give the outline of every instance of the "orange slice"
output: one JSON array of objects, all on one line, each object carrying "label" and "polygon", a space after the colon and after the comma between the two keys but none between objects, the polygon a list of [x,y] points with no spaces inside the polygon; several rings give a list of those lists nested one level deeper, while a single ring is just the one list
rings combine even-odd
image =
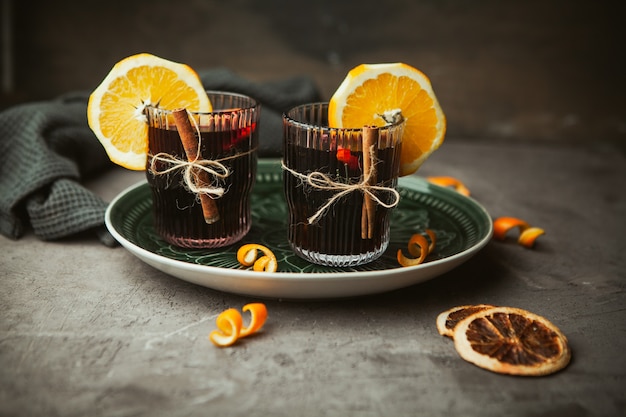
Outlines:
[{"label": "orange slice", "polygon": [[148,128],[144,111],[145,106],[151,105],[170,110],[185,108],[191,111],[211,111],[212,107],[201,81],[196,72],[187,65],[174,62],[145,53],[128,57],[118,62],[90,96],[87,110],[88,124],[105,149],[110,159],[117,164],[132,170],[145,170],[148,145]]},{"label": "orange slice", "polygon": [[368,125],[383,126],[393,121],[400,113],[406,121],[402,139],[402,146],[400,176],[414,173],[428,157],[443,141],[446,129],[446,119],[432,88],[430,81],[422,72],[404,63],[386,63],[382,64],[361,64],[350,71],[329,102],[329,126],[341,128],[358,128]]},{"label": "orange slice", "polygon": [[547,375],[563,369],[569,363],[571,355],[566,338],[558,328],[543,317],[521,309],[506,307],[494,307],[475,312],[458,323],[455,327],[453,337],[456,350],[463,359],[478,366],[498,373],[533,376]]},{"label": "orange slice", "polygon": [[456,326],[459,322],[473,313],[494,307],[493,305],[481,304],[476,305],[467,305],[454,307],[441,313],[437,316],[436,323],[437,329],[440,335],[445,336],[452,337]]}]

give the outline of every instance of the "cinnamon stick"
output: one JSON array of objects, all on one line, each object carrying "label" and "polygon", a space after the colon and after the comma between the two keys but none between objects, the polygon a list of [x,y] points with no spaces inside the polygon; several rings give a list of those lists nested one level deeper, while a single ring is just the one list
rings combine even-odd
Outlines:
[{"label": "cinnamon stick", "polygon": [[[368,180],[365,185],[370,186],[376,184],[376,175],[375,168],[372,163],[372,152],[375,156],[378,145],[379,133],[379,128],[375,126],[363,126],[363,177]],[[361,235],[362,239],[372,239],[374,235],[375,221],[375,214],[376,206],[369,194],[364,192],[363,196],[363,200],[361,224]]]},{"label": "cinnamon stick", "polygon": [[[193,163],[200,155],[199,148],[199,138],[196,138],[195,134],[188,117],[187,110],[183,108],[172,111],[174,118],[188,161]],[[199,195],[202,207],[204,219],[207,224],[211,224],[217,222],[220,218],[219,212],[215,201],[207,194],[200,193]],[[198,170],[196,178],[196,186],[201,187],[205,187],[210,181],[207,171]]]}]

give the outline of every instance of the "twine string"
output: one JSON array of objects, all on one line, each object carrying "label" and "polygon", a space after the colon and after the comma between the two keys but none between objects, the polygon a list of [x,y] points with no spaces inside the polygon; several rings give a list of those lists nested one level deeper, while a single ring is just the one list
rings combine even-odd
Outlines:
[{"label": "twine string", "polygon": [[[283,160],[281,162],[282,168],[300,180],[302,184],[307,184],[316,190],[325,191],[336,191],[312,216],[307,219],[309,224],[313,224],[317,222],[333,204],[344,196],[356,191],[359,191],[370,196],[376,203],[387,209],[392,208],[398,205],[400,200],[400,195],[395,188],[375,185],[370,185],[369,181],[374,170],[372,169],[368,175],[364,176],[360,182],[347,184],[342,182],[334,181],[329,175],[316,171],[306,174],[298,172],[286,166]],[[376,195],[377,192],[388,193],[392,196],[392,202],[387,204]],[[372,160],[376,159],[372,152]]]},{"label": "twine string", "polygon": [[[225,188],[214,184],[228,177],[232,173],[225,165],[220,162],[225,159],[215,160],[197,159],[193,161],[183,160],[165,152],[161,152],[152,156],[150,170],[155,175],[167,175],[176,171],[182,170],[184,183],[190,192],[197,194],[204,194],[208,195],[212,198],[220,198],[225,192]],[[198,180],[198,171],[205,171],[213,181],[212,184],[205,184]],[[159,162],[166,163],[170,167],[160,170],[155,166]],[[241,153],[235,156],[243,156]]]},{"label": "twine string", "polygon": [[[245,152],[241,152],[230,156],[213,160],[207,159],[201,159],[201,144],[202,138],[199,127],[194,117],[190,117],[193,123],[198,137],[198,145],[196,155],[194,160],[186,160],[165,152],[161,152],[151,156],[150,171],[156,176],[169,174],[180,170],[183,171],[183,181],[188,190],[193,193],[198,195],[203,194],[207,195],[214,199],[222,197],[226,191],[224,187],[218,186],[219,182],[230,176],[232,172],[222,162],[234,159],[248,155],[256,151],[256,147]],[[211,180],[210,185],[204,182],[199,180],[199,172],[205,172]],[[161,170],[156,167],[159,162],[169,165],[169,167]]]}]

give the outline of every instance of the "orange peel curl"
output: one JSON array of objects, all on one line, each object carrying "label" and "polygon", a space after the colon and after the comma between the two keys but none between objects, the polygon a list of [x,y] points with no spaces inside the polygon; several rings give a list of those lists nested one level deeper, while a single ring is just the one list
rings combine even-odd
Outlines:
[{"label": "orange peel curl", "polygon": [[545,234],[545,232],[542,228],[534,227],[530,227],[522,231],[518,239],[518,243],[523,246],[529,248],[533,247],[538,236]]},{"label": "orange peel curl", "polygon": [[264,324],[267,318],[267,310],[266,306],[262,303],[252,303],[244,306],[242,309],[243,312],[249,311],[251,315],[250,322],[248,326],[241,329],[240,337],[244,337],[254,333],[258,331]]},{"label": "orange peel curl", "polygon": [[243,327],[243,319],[241,313],[237,310],[233,308],[228,309],[219,314],[216,320],[217,330],[213,330],[209,335],[209,340],[215,345],[219,347],[226,347],[231,346],[241,338],[248,336],[260,330],[264,324],[267,318],[267,307],[262,303],[251,303],[243,306],[242,311],[244,312],[249,311],[251,315],[249,326]]},{"label": "orange peel curl", "polygon": [[429,238],[428,240],[423,234],[416,234],[412,235],[408,243],[408,253],[415,258],[406,257],[400,248],[397,253],[397,259],[400,265],[405,267],[418,265],[422,263],[431,252],[433,251],[436,244],[436,234],[431,229],[426,229],[425,231]]},{"label": "orange peel curl", "polygon": [[545,231],[541,228],[535,227],[531,227],[529,223],[518,218],[504,216],[506,217],[500,217],[494,220],[493,225],[493,237],[498,240],[505,240],[507,233],[511,230],[517,228],[519,229],[520,234],[518,238],[518,243],[523,246],[529,248],[533,247],[538,236],[545,234]]},{"label": "orange peel curl", "polygon": [[218,329],[213,331],[209,334],[209,338],[216,346],[224,347],[233,345],[239,338],[243,324],[242,316],[235,308],[229,308],[218,315],[216,322]]},{"label": "orange peel curl", "polygon": [[430,182],[437,185],[445,187],[451,187],[455,190],[461,194],[465,196],[470,196],[470,192],[468,188],[459,180],[453,177],[449,176],[430,176],[426,178]]},{"label": "orange peel curl", "polygon": [[[278,264],[276,257],[272,251],[265,246],[258,244],[245,244],[238,249],[237,255],[237,259],[239,263],[245,266],[252,266],[254,271],[261,272],[277,272]],[[260,250],[263,254],[263,256],[257,257]]]}]

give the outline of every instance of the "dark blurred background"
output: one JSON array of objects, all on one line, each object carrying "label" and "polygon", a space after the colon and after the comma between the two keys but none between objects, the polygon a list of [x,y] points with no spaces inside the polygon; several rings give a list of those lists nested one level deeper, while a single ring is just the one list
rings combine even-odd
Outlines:
[{"label": "dark blurred background", "polygon": [[2,0],[2,92],[0,109],[27,101],[50,99],[69,91],[94,89],[117,61],[133,53],[148,52],[190,65],[197,70],[224,66],[252,80],[265,81],[306,74],[314,78],[324,98],[329,98],[351,68],[361,63],[403,61],[420,69],[429,76],[448,120],[448,138],[551,140],[624,142],[626,135],[626,65],[624,61],[625,1],[535,0],[516,1],[490,0],[459,1],[445,0],[347,0],[226,0],[114,0],[89,2],[82,0]]}]

